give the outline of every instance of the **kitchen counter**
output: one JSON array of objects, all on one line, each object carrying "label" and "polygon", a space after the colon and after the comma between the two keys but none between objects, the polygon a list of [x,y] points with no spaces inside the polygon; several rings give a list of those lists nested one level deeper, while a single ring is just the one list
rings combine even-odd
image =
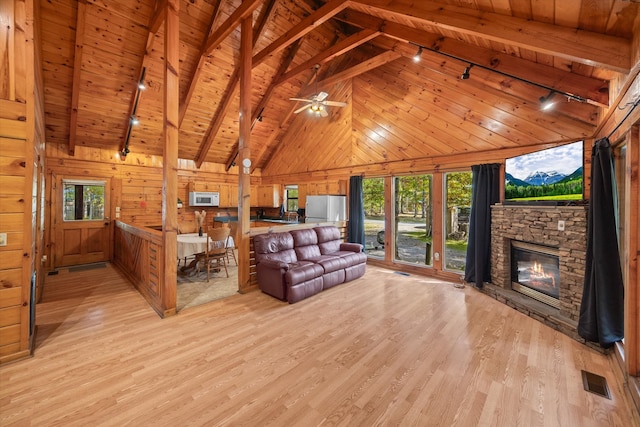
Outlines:
[{"label": "kitchen counter", "polygon": [[[255,223],[268,223],[269,225],[276,224],[294,224],[298,222],[296,221],[286,220],[279,217],[265,217],[259,218],[256,216],[251,216],[250,221],[252,225],[256,224],[255,226],[260,226]],[[220,217],[214,217],[214,223],[221,223],[238,222],[238,216],[222,216]]]}]

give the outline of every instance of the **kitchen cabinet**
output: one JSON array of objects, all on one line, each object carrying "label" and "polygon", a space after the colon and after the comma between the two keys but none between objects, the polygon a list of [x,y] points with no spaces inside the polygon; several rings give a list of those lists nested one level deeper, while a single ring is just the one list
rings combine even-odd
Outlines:
[{"label": "kitchen cabinet", "polygon": [[262,207],[280,207],[280,196],[279,191],[280,185],[258,185],[258,195],[257,206]]},{"label": "kitchen cabinet", "polygon": [[219,189],[220,197],[220,202],[219,207],[229,207],[233,208],[238,206],[238,185],[232,184],[220,184],[220,191]]}]

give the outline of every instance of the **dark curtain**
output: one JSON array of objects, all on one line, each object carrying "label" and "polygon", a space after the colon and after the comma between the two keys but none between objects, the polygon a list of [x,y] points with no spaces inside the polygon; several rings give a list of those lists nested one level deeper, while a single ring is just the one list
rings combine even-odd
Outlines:
[{"label": "dark curtain", "polygon": [[464,280],[469,283],[475,283],[476,288],[482,288],[484,282],[490,282],[491,228],[491,205],[499,202],[500,197],[499,172],[500,164],[484,164],[472,166],[472,197],[467,251],[466,255],[465,274]]},{"label": "dark curtain", "polygon": [[584,286],[578,326],[579,335],[589,341],[597,342],[606,349],[624,337],[624,291],[617,236],[618,231],[616,221],[617,193],[612,154],[608,138],[602,138],[595,143],[592,150],[592,161],[587,243]]},{"label": "dark curtain", "polygon": [[350,193],[349,200],[349,215],[348,230],[349,242],[362,244],[364,246],[365,241],[364,224],[364,209],[362,183],[362,176],[352,176],[350,179],[349,189]]}]

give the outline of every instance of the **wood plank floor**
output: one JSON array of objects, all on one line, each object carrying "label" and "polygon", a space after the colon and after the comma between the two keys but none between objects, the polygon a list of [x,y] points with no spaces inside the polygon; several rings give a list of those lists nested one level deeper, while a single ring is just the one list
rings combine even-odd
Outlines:
[{"label": "wood plank floor", "polygon": [[[289,306],[259,292],[236,296],[182,311],[174,317],[161,320],[113,266],[96,271],[84,271],[48,276],[42,303],[37,306],[37,346],[34,357],[0,367],[0,426],[85,425],[141,426],[187,425],[312,426],[318,425],[519,426],[635,426],[639,424],[614,376],[609,358],[470,288],[456,289],[451,284],[414,275],[407,277],[370,265],[364,277]],[[582,390],[581,368],[606,377],[612,392],[612,401]]]}]

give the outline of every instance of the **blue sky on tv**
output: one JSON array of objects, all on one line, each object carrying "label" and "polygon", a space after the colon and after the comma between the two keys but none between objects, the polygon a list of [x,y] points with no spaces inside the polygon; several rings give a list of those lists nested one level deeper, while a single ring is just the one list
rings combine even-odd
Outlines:
[{"label": "blue sky on tv", "polygon": [[583,141],[569,144],[524,155],[508,159],[506,159],[506,172],[519,179],[525,179],[532,173],[537,171],[550,172],[555,171],[567,175],[571,174],[577,169],[583,166]]}]

